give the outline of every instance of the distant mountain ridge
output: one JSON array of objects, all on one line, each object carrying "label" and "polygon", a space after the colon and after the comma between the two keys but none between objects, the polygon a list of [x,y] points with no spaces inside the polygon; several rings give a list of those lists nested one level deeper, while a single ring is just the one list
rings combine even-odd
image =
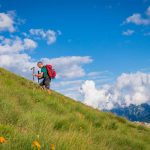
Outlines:
[{"label": "distant mountain ridge", "polygon": [[133,121],[147,122],[150,123],[150,105],[146,103],[136,106],[137,105],[131,105],[127,107],[121,108],[122,107],[118,108],[115,108],[111,110],[111,112],[119,116],[125,117],[130,120]]}]

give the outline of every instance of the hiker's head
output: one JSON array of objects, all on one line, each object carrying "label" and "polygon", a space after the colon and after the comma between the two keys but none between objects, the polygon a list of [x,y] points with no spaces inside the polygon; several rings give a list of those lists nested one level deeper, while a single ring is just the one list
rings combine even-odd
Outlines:
[{"label": "hiker's head", "polygon": [[41,68],[44,66],[43,63],[44,62],[39,61],[37,64],[38,67]]}]

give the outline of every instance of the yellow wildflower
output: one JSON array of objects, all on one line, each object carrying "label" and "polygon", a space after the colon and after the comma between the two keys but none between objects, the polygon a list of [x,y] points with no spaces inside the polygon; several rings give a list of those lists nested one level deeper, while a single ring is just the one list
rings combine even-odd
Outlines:
[{"label": "yellow wildflower", "polygon": [[55,150],[55,145],[53,144],[50,145],[50,150]]},{"label": "yellow wildflower", "polygon": [[83,131],[83,128],[82,127],[78,128],[81,130],[79,131]]},{"label": "yellow wildflower", "polygon": [[39,150],[41,149],[41,146],[39,142],[37,141],[33,141],[32,143],[32,147],[37,148]]},{"label": "yellow wildflower", "polygon": [[4,137],[0,137],[0,143],[6,143],[6,139]]}]

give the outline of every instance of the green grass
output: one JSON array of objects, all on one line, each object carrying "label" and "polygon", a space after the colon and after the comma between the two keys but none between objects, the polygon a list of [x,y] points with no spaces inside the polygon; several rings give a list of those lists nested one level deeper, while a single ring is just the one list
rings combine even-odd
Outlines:
[{"label": "green grass", "polygon": [[7,143],[0,144],[0,150],[32,150],[31,143],[32,145],[32,141],[37,140],[40,142],[42,150],[50,150],[50,144],[56,144],[56,150],[150,150],[150,129],[143,126],[139,126],[132,123],[123,118],[118,117],[110,113],[105,113],[87,106],[79,102],[73,100],[58,93],[53,91],[50,96],[46,91],[42,91],[37,84],[32,83],[32,82],[11,73],[3,69],[0,69],[0,136],[7,138]]}]

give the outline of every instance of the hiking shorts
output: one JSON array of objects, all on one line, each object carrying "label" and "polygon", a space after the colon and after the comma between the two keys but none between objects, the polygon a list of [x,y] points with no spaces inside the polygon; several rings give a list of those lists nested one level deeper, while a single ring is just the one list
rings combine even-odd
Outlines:
[{"label": "hiking shorts", "polygon": [[45,77],[44,79],[43,77],[42,83],[41,81],[40,86],[42,86],[46,88],[47,89],[51,88],[50,87],[51,78],[47,77]]}]

